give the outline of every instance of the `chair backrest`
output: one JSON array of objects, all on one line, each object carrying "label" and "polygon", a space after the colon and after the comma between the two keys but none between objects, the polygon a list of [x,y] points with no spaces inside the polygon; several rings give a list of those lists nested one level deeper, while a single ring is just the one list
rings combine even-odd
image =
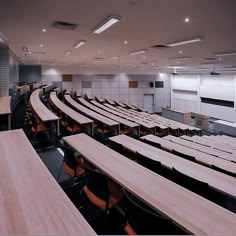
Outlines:
[{"label": "chair backrest", "polygon": [[172,152],[174,154],[185,159],[195,162],[195,157],[182,153],[173,149]]},{"label": "chair backrest", "polygon": [[204,197],[209,198],[209,185],[206,183],[199,180],[193,178],[187,175],[182,173],[176,169],[174,167],[173,170],[173,181],[178,184],[190,190],[191,191],[196,193]]},{"label": "chair backrest", "polygon": [[130,193],[128,191],[124,190],[124,203],[125,207],[127,210],[127,220],[133,229],[137,234],[150,235],[154,234],[158,235],[171,234],[185,234],[185,233],[175,227],[170,219],[160,215],[144,203]]},{"label": "chair backrest", "polygon": [[147,144],[148,144],[157,148],[161,148],[161,144],[155,142],[145,139],[142,140]]},{"label": "chair backrest", "polygon": [[63,150],[64,154],[64,162],[72,169],[76,169],[78,165],[78,164],[75,157],[73,149],[72,149],[68,146],[67,145],[62,143],[63,142],[59,142],[59,147]]},{"label": "chair backrest", "polygon": [[125,153],[124,152],[124,149],[122,144],[117,143],[113,142],[110,140],[109,141],[109,147],[116,151],[117,152],[121,154]]},{"label": "chair backrest", "polygon": [[136,152],[136,156],[137,156],[138,163],[147,168],[157,173],[159,172],[162,167],[161,162],[150,159],[147,157],[143,155],[138,152]]}]

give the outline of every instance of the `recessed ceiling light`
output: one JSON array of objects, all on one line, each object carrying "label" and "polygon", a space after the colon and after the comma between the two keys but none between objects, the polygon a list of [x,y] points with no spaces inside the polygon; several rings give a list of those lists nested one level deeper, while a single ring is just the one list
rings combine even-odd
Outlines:
[{"label": "recessed ceiling light", "polygon": [[44,47],[44,45],[42,44],[40,44],[40,47]]},{"label": "recessed ceiling light", "polygon": [[220,61],[223,59],[221,58],[217,59]]},{"label": "recessed ceiling light", "polygon": [[113,25],[119,21],[120,21],[121,17],[119,16],[110,16],[93,30],[94,33],[99,34],[101,33]]},{"label": "recessed ceiling light", "polygon": [[190,23],[190,18],[188,17],[187,16],[184,20],[184,22],[188,23],[189,21]]},{"label": "recessed ceiling light", "polygon": [[170,43],[169,43],[166,45],[170,47],[177,46],[178,46],[192,43],[204,41],[202,40],[205,38],[201,37],[197,37],[195,38],[188,39],[186,40],[178,41]]},{"label": "recessed ceiling light", "polygon": [[128,44],[128,40],[127,42],[125,39],[124,44]]},{"label": "recessed ceiling light", "polygon": [[74,46],[74,48],[78,48],[85,44],[87,41],[85,40],[81,40],[77,42]]},{"label": "recessed ceiling light", "polygon": [[180,50],[179,53],[182,54],[182,50]]},{"label": "recessed ceiling light", "polygon": [[215,56],[219,57],[228,56],[235,56],[236,55],[236,51],[231,51],[233,52],[227,52],[215,53]]},{"label": "recessed ceiling light", "polygon": [[147,49],[144,49],[140,50],[129,53],[130,55],[134,55],[144,53],[148,51]]},{"label": "recessed ceiling light", "polygon": [[101,51],[99,49],[98,53],[101,54]]},{"label": "recessed ceiling light", "polygon": [[42,29],[42,32],[46,32],[46,29]]}]

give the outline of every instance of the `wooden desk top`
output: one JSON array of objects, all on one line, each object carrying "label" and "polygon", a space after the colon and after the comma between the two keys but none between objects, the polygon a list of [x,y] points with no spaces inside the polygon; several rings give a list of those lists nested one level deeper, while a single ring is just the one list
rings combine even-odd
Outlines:
[{"label": "wooden desk top", "polygon": [[221,136],[222,135],[213,136],[215,135],[206,136],[208,135],[203,135],[202,137],[212,140],[219,143],[224,143],[224,144],[229,146],[229,145],[235,148],[236,148],[236,140],[234,140],[235,138],[228,139]]},{"label": "wooden desk top", "polygon": [[195,136],[191,137],[184,135],[180,137],[181,139],[197,144],[204,146],[206,148],[208,148],[214,150],[214,151],[223,155],[226,155],[233,160],[236,161],[236,155],[235,150],[233,150],[229,148],[225,148],[218,144],[218,146],[212,145],[212,143],[210,141],[203,139],[200,137]]},{"label": "wooden desk top", "polygon": [[84,134],[75,135],[62,138],[76,150],[80,152],[82,156],[114,180],[137,196],[153,208],[172,219],[177,224],[183,227],[190,233],[200,235],[200,234],[211,235],[236,235],[236,215],[229,211],[191,192],[151,171],[132,161],[118,153],[103,145],[88,136]]},{"label": "wooden desk top", "polygon": [[0,115],[6,115],[11,114],[11,108],[10,106],[11,96],[3,96],[5,97],[0,97]]},{"label": "wooden desk top", "polygon": [[[157,125],[153,123],[149,122],[145,122],[141,120],[136,119],[138,118],[131,117],[127,117],[127,114],[123,113],[118,111],[118,113],[115,109],[117,108],[113,107],[111,108],[99,103],[95,101],[91,101],[91,103],[92,103],[98,107],[104,110],[117,116],[119,116],[125,119],[130,120],[131,120],[131,121],[143,126],[144,127],[149,129],[153,129],[153,128],[157,127]],[[108,103],[107,105],[109,105]]]},{"label": "wooden desk top", "polygon": [[149,120],[144,117],[139,117],[141,116],[134,114],[136,113],[132,113],[133,110],[129,110],[121,107],[114,107],[108,104],[104,103],[103,105],[108,107],[109,108],[114,110],[125,115],[125,117],[131,117],[133,121],[141,125],[142,125],[147,128],[151,128],[158,127],[162,129],[167,129],[168,127],[160,123],[158,123],[154,121]]},{"label": "wooden desk top", "polygon": [[120,124],[116,122],[115,121],[101,115],[79,104],[74,100],[72,99],[70,95],[65,95],[65,99],[73,106],[79,110],[86,114],[92,118],[97,120],[107,125],[108,126],[115,126]]},{"label": "wooden desk top", "polygon": [[100,98],[96,96],[95,95],[95,99],[101,103],[105,102],[103,101],[105,100]]},{"label": "wooden desk top", "polygon": [[40,97],[43,91],[42,89],[37,89],[31,94],[30,98],[30,102],[33,109],[42,121],[44,122],[58,120],[59,118],[44,105],[40,99]]},{"label": "wooden desk top", "polygon": [[105,101],[111,105],[115,105],[115,102],[112,101],[108,99],[105,99]]},{"label": "wooden desk top", "polygon": [[230,176],[221,173],[204,166],[198,164],[176,156],[172,154],[154,147],[132,138],[125,135],[120,135],[113,137],[109,138],[109,139],[122,145],[130,150],[134,152],[138,152],[143,155],[153,160],[159,161],[165,166],[169,168],[174,168],[187,175],[195,179],[208,183],[211,187],[219,190],[231,196],[236,197],[236,179]]},{"label": "wooden desk top", "polygon": [[196,161],[212,166],[213,165],[228,171],[236,174],[236,163],[230,162],[208,154],[197,151],[187,147],[181,145],[159,137],[149,134],[150,135],[143,136],[139,139],[148,140],[157,143],[159,143],[162,147],[171,151],[175,150],[179,152],[190,156],[195,157]]},{"label": "wooden desk top", "polygon": [[227,145],[223,143],[217,143],[208,139],[207,139],[203,137],[197,136],[193,136],[191,137],[183,135],[182,138],[193,142],[196,143],[207,146],[227,154],[228,155],[232,156],[233,155],[236,159],[236,152],[235,147],[228,145]]},{"label": "wooden desk top", "polygon": [[55,91],[50,93],[50,98],[51,100],[54,104],[57,107],[64,113],[70,117],[72,119],[78,123],[82,125],[85,124],[91,123],[94,121],[80,114],[69,107],[65,104],[61,102],[58,98]]},{"label": "wooden desk top", "polygon": [[121,124],[122,124],[128,127],[133,128],[138,127],[138,125],[133,122],[127,120],[120,117],[116,116],[101,109],[88,102],[84,99],[82,98],[78,98],[78,99],[81,103],[82,104],[92,110],[95,111],[100,114],[105,116],[118,122]]},{"label": "wooden desk top", "polygon": [[125,108],[126,106],[121,102],[119,102],[115,101],[116,104],[121,107]]},{"label": "wooden desk top", "polygon": [[137,108],[130,104],[125,103],[123,102],[124,105],[129,108],[135,110],[137,110]]},{"label": "wooden desk top", "polygon": [[207,147],[199,144],[195,143],[179,138],[170,135],[163,137],[163,138],[179,144],[201,152],[209,154],[231,162],[234,159],[230,156],[224,154],[226,153],[218,152],[218,151]]},{"label": "wooden desk top", "polygon": [[94,231],[76,208],[57,183],[32,147],[27,138],[22,130],[13,130],[9,131],[0,132],[0,148],[1,152],[0,161],[0,207],[1,211],[0,224],[0,235],[91,235],[95,235]]}]

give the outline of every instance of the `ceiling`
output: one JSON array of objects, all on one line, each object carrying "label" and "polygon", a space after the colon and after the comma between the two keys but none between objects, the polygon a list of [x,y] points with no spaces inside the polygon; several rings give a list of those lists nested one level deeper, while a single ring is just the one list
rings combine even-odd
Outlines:
[{"label": "ceiling", "polygon": [[[236,0],[98,0],[8,0],[1,2],[0,15],[0,33],[18,57],[26,64],[56,65],[97,68],[115,68],[121,70],[142,70],[146,71],[155,70],[161,71],[168,70],[173,66],[180,70],[212,70],[215,64],[216,69],[236,69],[236,56],[215,57],[214,53],[236,51]],[[121,17],[120,21],[107,30],[100,34],[94,34],[92,30],[110,15],[117,15]],[[188,39],[198,36],[204,37],[204,41],[195,43],[161,49],[153,49],[152,45],[163,44]],[[74,31],[54,29],[49,27],[53,20],[75,23],[79,25]],[[80,40],[87,40],[86,44],[76,50],[73,45]],[[146,53],[131,56],[129,53],[141,49],[148,49]],[[31,53],[27,58],[21,47],[27,47]],[[184,60],[170,60],[179,57],[192,57]],[[72,53],[65,57],[64,52],[72,49]],[[184,20],[187,16],[191,20],[187,24]],[[109,59],[117,55],[119,59]],[[46,32],[41,31],[46,28]],[[98,60],[94,58],[103,58]],[[203,63],[211,63],[210,65]],[[211,58],[211,60],[204,59]]]}]

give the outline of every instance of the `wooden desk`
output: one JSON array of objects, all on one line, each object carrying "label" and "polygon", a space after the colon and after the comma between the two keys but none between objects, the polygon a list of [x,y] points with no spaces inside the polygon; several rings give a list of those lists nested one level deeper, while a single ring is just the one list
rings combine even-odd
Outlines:
[{"label": "wooden desk", "polygon": [[108,99],[105,99],[105,101],[109,104],[114,106],[115,104],[116,103]]},{"label": "wooden desk", "polygon": [[236,179],[230,176],[221,173],[204,166],[198,164],[176,156],[172,154],[154,147],[132,138],[125,135],[121,135],[109,138],[112,141],[120,144],[127,148],[135,153],[138,152],[146,157],[160,162],[165,166],[170,169],[174,168],[187,175],[195,179],[208,183],[211,188],[224,192],[227,195],[232,196],[230,197],[236,198]]},{"label": "wooden desk", "polygon": [[22,95],[27,92],[30,91],[30,85],[24,85],[22,86],[16,86],[16,89],[18,93],[18,95]]},{"label": "wooden desk", "polygon": [[138,109],[130,104],[128,104],[123,102],[124,105],[128,108],[133,110],[137,110]]},{"label": "wooden desk", "polygon": [[162,116],[178,121],[186,124],[189,124],[191,119],[191,112],[185,112],[177,109],[171,108],[162,108]]},{"label": "wooden desk", "polygon": [[223,153],[213,149],[207,147],[196,143],[193,143],[189,141],[179,138],[170,135],[163,137],[166,139],[179,144],[201,152],[206,153],[219,158],[229,161],[233,161],[233,158],[230,156],[226,155],[226,153]]},{"label": "wooden desk", "polygon": [[210,140],[197,136],[189,137],[184,135],[184,136],[180,137],[183,139],[199,144],[218,151],[230,156],[235,159],[236,162],[236,150],[231,148],[230,146],[228,147],[224,146],[224,144],[216,143]]},{"label": "wooden desk", "polygon": [[57,96],[61,91],[63,89],[59,88],[55,88],[56,89],[52,89],[54,90],[52,91],[57,93]]},{"label": "wooden desk", "polygon": [[118,116],[114,115],[99,108],[88,102],[84,99],[82,98],[78,98],[78,101],[85,106],[94,111],[111,119],[116,121],[125,126],[131,129],[136,129],[136,132],[137,136],[140,136],[140,129],[139,125],[135,124],[135,123],[122,118]]},{"label": "wooden desk", "polygon": [[45,93],[49,91],[49,90],[53,88],[52,84],[50,85],[45,85],[42,87],[43,91],[43,93]]},{"label": "wooden desk", "polygon": [[227,146],[232,147],[235,149],[236,149],[236,140],[234,140],[235,138],[228,139],[224,137],[221,135],[216,135],[218,136],[213,135],[207,136],[208,135],[203,135],[202,137],[213,141],[218,143],[223,144]]},{"label": "wooden desk", "polygon": [[32,89],[37,89],[41,87],[41,83],[33,83],[32,85]]},{"label": "wooden desk", "polygon": [[119,102],[115,101],[116,104],[121,107],[125,108],[126,106],[121,102]]},{"label": "wooden desk", "polygon": [[84,126],[87,125],[89,126],[89,131],[90,135],[94,136],[93,127],[93,120],[90,119],[80,114],[69,107],[65,104],[61,102],[58,98],[55,91],[50,93],[50,98],[54,105],[73,120],[79,124]]},{"label": "wooden desk", "polygon": [[101,115],[81,105],[74,100],[72,99],[70,95],[65,95],[65,98],[67,102],[77,109],[90,117],[95,120],[99,121],[109,127],[116,127],[116,134],[118,134],[120,133],[120,129],[119,125],[121,125],[117,122],[115,122],[115,121]]},{"label": "wooden desk", "polygon": [[103,103],[104,101],[104,99],[99,98],[96,96],[95,95],[95,100],[99,102],[99,103]]},{"label": "wooden desk", "polygon": [[200,152],[173,142],[170,141],[153,135],[147,135],[140,138],[140,139],[144,140],[148,140],[161,145],[162,148],[169,151],[177,151],[180,153],[195,157],[196,162],[201,163],[202,163],[211,167],[213,165],[232,173],[236,174],[236,163],[230,162],[223,159],[218,158],[208,154]]},{"label": "wooden desk", "polygon": [[134,162],[98,142],[84,134],[80,134],[62,138],[86,159],[111,178],[119,184],[137,196],[151,207],[172,219],[175,223],[184,229],[190,234],[194,234],[198,235],[202,234],[209,235],[236,235],[236,215],[229,211],[183,188]]},{"label": "wooden desk", "polygon": [[0,235],[91,235],[96,234],[63,191],[49,172],[33,148],[22,130],[14,130],[9,131],[0,132],[0,148],[1,152],[0,159],[0,204],[1,208],[0,227]]},{"label": "wooden desk", "polygon": [[8,130],[12,129],[11,128],[11,105],[10,107],[11,96],[3,96],[5,97],[0,97],[0,116],[6,116],[4,115],[8,116]]},{"label": "wooden desk", "polygon": [[125,119],[129,120],[138,124],[149,130],[152,134],[156,134],[156,130],[157,124],[156,124],[149,122],[145,122],[141,120],[137,119],[137,117],[133,117],[127,116],[127,114],[114,110],[117,108],[113,107],[106,107],[110,104],[107,104],[107,106],[103,106],[105,105],[99,103],[95,101],[91,101],[91,103],[104,110],[108,112],[113,114],[114,115],[119,116]]},{"label": "wooden desk", "polygon": [[61,119],[52,112],[44,105],[40,99],[41,95],[42,95],[43,91],[42,89],[37,89],[31,94],[30,99],[30,103],[33,109],[37,115],[38,115],[42,122],[51,122],[55,121],[57,124],[57,135],[59,135],[60,131],[60,126],[59,119]]}]

